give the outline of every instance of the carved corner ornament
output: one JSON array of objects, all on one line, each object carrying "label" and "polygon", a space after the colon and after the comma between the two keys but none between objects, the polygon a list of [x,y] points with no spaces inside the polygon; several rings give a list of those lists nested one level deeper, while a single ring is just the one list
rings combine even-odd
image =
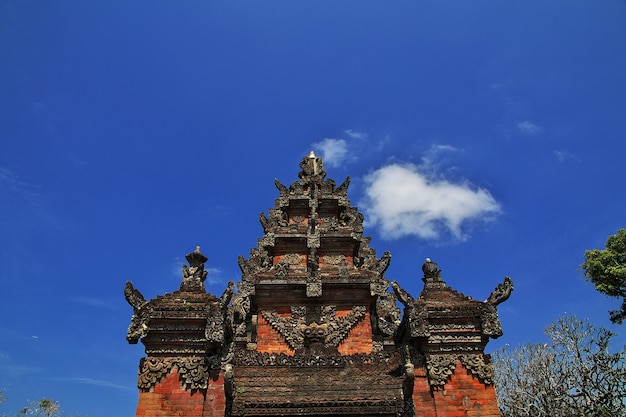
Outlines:
[{"label": "carved corner ornament", "polygon": [[148,328],[148,323],[151,311],[151,307],[139,290],[135,289],[131,281],[127,281],[125,285],[124,293],[126,301],[133,307],[133,314],[131,318],[131,322],[128,329],[126,338],[129,343],[134,344],[138,343],[138,340],[146,336]]},{"label": "carved corner ornament", "polygon": [[480,353],[476,353],[474,354],[463,354],[459,356],[459,358],[464,367],[473,375],[477,377],[485,384],[492,385],[494,380],[494,368],[490,356]]},{"label": "carved corner ornament", "polygon": [[456,366],[456,355],[446,354],[432,354],[430,355],[426,355],[426,367],[429,383],[432,386],[444,386],[453,373]]},{"label": "carved corner ornament", "polygon": [[506,276],[503,282],[499,284],[484,302],[496,306],[505,301],[509,298],[514,288],[514,284],[510,277]]},{"label": "carved corner ornament", "polygon": [[207,390],[210,370],[209,361],[204,357],[147,357],[141,359],[138,374],[138,388],[143,391],[148,391],[153,388],[176,367],[181,382],[184,389],[189,390]]},{"label": "carved corner ornament", "polygon": [[442,386],[446,384],[454,372],[458,360],[473,376],[478,378],[482,382],[487,385],[492,385],[494,378],[494,369],[489,356],[477,351],[476,353],[458,354],[434,354],[426,355],[426,366],[429,383],[432,386]]}]

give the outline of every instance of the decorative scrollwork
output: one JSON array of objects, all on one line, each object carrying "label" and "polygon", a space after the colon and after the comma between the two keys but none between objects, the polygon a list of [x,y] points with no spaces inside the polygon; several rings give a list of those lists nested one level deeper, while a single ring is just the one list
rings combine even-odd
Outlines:
[{"label": "decorative scrollwork", "polygon": [[426,360],[426,365],[429,382],[431,386],[443,386],[448,380],[453,373],[456,366],[456,355],[439,354],[437,355],[427,355]]},{"label": "decorative scrollwork", "polygon": [[477,377],[485,384],[492,385],[494,380],[494,369],[489,356],[481,353],[474,354],[467,354],[459,355],[459,358],[464,367],[469,370],[471,374]]},{"label": "decorative scrollwork", "polygon": [[201,357],[185,357],[176,359],[175,363],[178,369],[179,376],[184,388],[190,390],[207,389],[210,369],[206,359]]},{"label": "decorative scrollwork", "polygon": [[400,356],[397,352],[389,351],[381,351],[368,354],[363,353],[359,354],[346,355],[334,354],[336,355],[316,356],[311,355],[295,356],[289,355],[282,353],[271,353],[248,350],[237,350],[233,363],[236,366],[293,366],[297,367],[308,366],[326,366],[343,367],[347,365],[366,365],[375,364],[386,365],[391,367],[400,366]]},{"label": "decorative scrollwork", "polygon": [[328,321],[328,326],[327,333],[325,337],[325,346],[338,346],[348,335],[351,330],[365,317],[366,311],[366,306],[354,306],[350,312],[345,317],[336,317]]},{"label": "decorative scrollwork", "polygon": [[503,332],[496,308],[493,304],[485,303],[483,305],[483,310],[481,315],[481,319],[482,333],[490,337],[495,338],[502,336]]},{"label": "decorative scrollwork", "polygon": [[320,237],[319,233],[309,233],[307,236],[307,248],[311,249],[315,248],[316,249],[320,247]]},{"label": "decorative scrollwork", "polygon": [[[292,351],[301,351],[305,346],[305,331],[311,323],[307,323],[307,307],[303,306],[293,306],[291,317],[281,317],[278,313],[273,310],[261,310],[262,316],[283,338]],[[324,345],[327,347],[337,347],[347,337],[349,333],[366,315],[366,306],[356,306],[345,316],[337,318],[335,306],[323,306],[317,325],[322,325]]]},{"label": "decorative scrollwork", "polygon": [[296,253],[289,253],[282,256],[282,261],[290,265],[297,265],[301,263],[304,258],[304,256],[300,254]]},{"label": "decorative scrollwork", "polygon": [[141,359],[140,362],[138,374],[138,382],[137,384],[138,388],[144,391],[148,391],[164,378],[171,370],[174,363],[174,358],[148,357]]},{"label": "decorative scrollwork", "polygon": [[211,366],[209,358],[197,356],[189,357],[147,357],[141,359],[138,374],[138,388],[144,391],[149,391],[164,378],[176,367],[183,388],[187,390],[192,390],[207,389]]},{"label": "decorative scrollwork", "polygon": [[338,265],[343,261],[345,261],[345,256],[340,254],[338,255],[325,255],[324,258],[324,263],[328,264],[329,265]]}]

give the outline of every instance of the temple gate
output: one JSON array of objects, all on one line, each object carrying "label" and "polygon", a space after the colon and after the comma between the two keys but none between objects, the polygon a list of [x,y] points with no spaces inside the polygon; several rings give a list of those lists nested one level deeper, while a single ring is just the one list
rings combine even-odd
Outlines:
[{"label": "temple gate", "polygon": [[312,153],[300,163],[299,179],[288,187],[275,180],[279,195],[267,216],[261,212],[262,236],[247,258],[239,257],[242,280],[235,285],[232,280],[219,298],[205,291],[206,258],[199,249],[187,255],[179,290],[148,301],[127,281],[124,293],[134,311],[127,336],[128,343],[144,343],[146,355],[139,364],[137,417],[221,417],[278,416],[431,417],[500,416],[493,385],[493,368],[484,350],[489,339],[503,335],[495,306],[509,298],[513,285],[508,276],[483,303],[448,288],[436,263],[427,258],[422,268],[424,287],[417,299],[384,276],[392,257],[387,251],[379,258],[363,233],[363,216],[347,197],[349,177],[339,186],[326,176],[322,159]]}]

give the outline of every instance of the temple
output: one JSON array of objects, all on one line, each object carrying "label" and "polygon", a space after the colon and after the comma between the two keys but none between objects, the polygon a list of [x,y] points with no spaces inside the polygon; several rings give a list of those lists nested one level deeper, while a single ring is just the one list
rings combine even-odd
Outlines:
[{"label": "temple", "polygon": [[312,153],[301,161],[299,179],[288,187],[275,180],[279,195],[269,213],[260,215],[263,234],[247,258],[240,256],[238,262],[242,274],[239,283],[230,282],[221,297],[209,294],[204,287],[206,258],[198,248],[186,256],[189,265],[183,265],[180,289],[148,301],[127,281],[124,294],[134,311],[127,336],[128,343],[144,343],[146,356],[139,363],[137,417],[353,416],[358,417],[425,417],[500,416],[493,385],[493,368],[484,350],[489,339],[503,335],[495,306],[509,298],[513,285],[508,277],[482,302],[448,288],[436,263],[427,258],[422,267],[424,288],[416,298],[402,288],[400,282],[386,280],[385,275],[392,256],[386,251],[379,258],[368,237],[363,236],[363,216],[347,197],[349,177],[340,185],[327,178],[322,159]]}]

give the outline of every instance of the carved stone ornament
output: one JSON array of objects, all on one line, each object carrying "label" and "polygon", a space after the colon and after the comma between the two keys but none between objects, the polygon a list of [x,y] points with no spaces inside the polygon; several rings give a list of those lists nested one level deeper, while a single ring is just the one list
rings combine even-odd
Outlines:
[{"label": "carved stone ornament", "polygon": [[177,367],[183,387],[187,390],[207,389],[210,369],[206,359],[199,357],[186,357],[178,358],[175,363]]},{"label": "carved stone ornament", "polygon": [[152,388],[166,376],[168,375],[172,368],[175,358],[151,357],[141,358],[138,373],[138,382],[137,384],[138,388],[144,391],[148,391]]},{"label": "carved stone ornament", "polygon": [[[261,313],[265,319],[283,338],[292,351],[298,351],[305,347],[305,331],[309,328],[311,323],[307,323],[307,312],[308,308],[304,306],[293,306],[291,317],[282,317],[273,310],[262,310]],[[323,332],[323,342],[326,347],[338,347],[341,342],[346,338],[351,330],[365,317],[366,311],[366,306],[355,306],[345,317],[337,317],[335,307],[333,306],[323,306],[317,325],[326,325],[322,328]]]},{"label": "carved stone ornament", "polygon": [[208,258],[200,252],[200,248],[198,245],[194,251],[185,256],[190,266],[184,265],[182,267],[182,279],[180,287],[180,291],[197,292],[204,292],[206,291],[203,283],[206,279],[208,272],[203,268]]},{"label": "carved stone ornament", "polygon": [[131,322],[128,329],[126,338],[129,343],[136,344],[140,338],[144,338],[147,334],[149,318],[151,313],[151,307],[142,294],[133,286],[132,282],[127,281],[125,285],[124,294],[127,301],[133,308],[133,314],[131,318]]},{"label": "carved stone ornament", "polygon": [[349,274],[350,267],[348,263],[345,258],[338,264],[338,273],[339,277],[343,279],[348,278]]},{"label": "carved stone ornament", "polygon": [[383,255],[380,259],[375,259],[368,263],[368,269],[369,269],[381,275],[383,275],[388,268],[391,260],[391,255],[389,251],[385,251]]},{"label": "carved stone ornament", "polygon": [[204,357],[147,357],[141,359],[138,374],[138,388],[144,391],[148,391],[151,389],[170,373],[175,366],[184,389],[189,390],[207,389],[210,370],[209,361]]},{"label": "carved stone ornament", "polygon": [[490,304],[496,306],[505,301],[509,298],[512,292],[514,287],[513,282],[509,276],[505,277],[503,282],[498,285],[490,295],[485,302]]},{"label": "carved stone ornament", "polygon": [[315,281],[310,279],[309,279],[306,284],[306,296],[311,298],[314,297],[320,297],[322,294],[322,284],[320,280]]},{"label": "carved stone ornament", "polygon": [[280,262],[274,266],[275,272],[276,277],[283,278],[288,276],[289,271],[290,267],[289,263],[282,261]]},{"label": "carved stone ornament", "polygon": [[494,380],[494,368],[491,362],[489,355],[485,355],[481,353],[474,354],[465,354],[459,355],[459,358],[464,367],[469,370],[471,374],[477,377],[485,384],[492,385]]},{"label": "carved stone ornament", "polygon": [[456,355],[444,354],[426,355],[426,366],[429,382],[431,386],[443,386],[448,380],[453,373],[456,366]]},{"label": "carved stone ornament", "polygon": [[320,237],[319,233],[309,233],[307,236],[307,247],[310,249],[314,248],[316,249],[320,247]]},{"label": "carved stone ornament", "polygon": [[496,338],[502,336],[503,333],[496,308],[493,304],[485,303],[483,306],[483,311],[481,315],[481,319],[482,333],[492,338]]},{"label": "carved stone ornament", "polygon": [[297,265],[301,263],[304,258],[304,256],[297,253],[290,253],[282,256],[282,261],[290,265]]},{"label": "carved stone ornament", "polygon": [[260,248],[269,247],[273,247],[275,244],[275,234],[272,232],[268,232],[263,238],[259,239],[258,240],[258,247]]},{"label": "carved stone ornament", "polygon": [[345,261],[345,256],[340,254],[341,255],[328,255],[324,256],[324,262],[329,265],[338,265],[343,261]]},{"label": "carved stone ornament", "polygon": [[373,352],[369,354],[364,353],[348,355],[342,355],[338,354],[321,356],[307,355],[294,356],[282,353],[278,354],[274,353],[261,352],[250,350],[237,350],[233,363],[236,366],[295,366],[299,367],[306,366],[328,366],[343,367],[347,365],[367,365],[372,364],[399,365],[401,357],[396,352],[386,351]]},{"label": "carved stone ornament", "polygon": [[401,321],[400,318],[400,309],[396,305],[396,297],[390,293],[385,296],[377,298],[376,305],[376,313],[378,329],[384,334],[390,337],[394,335]]}]

